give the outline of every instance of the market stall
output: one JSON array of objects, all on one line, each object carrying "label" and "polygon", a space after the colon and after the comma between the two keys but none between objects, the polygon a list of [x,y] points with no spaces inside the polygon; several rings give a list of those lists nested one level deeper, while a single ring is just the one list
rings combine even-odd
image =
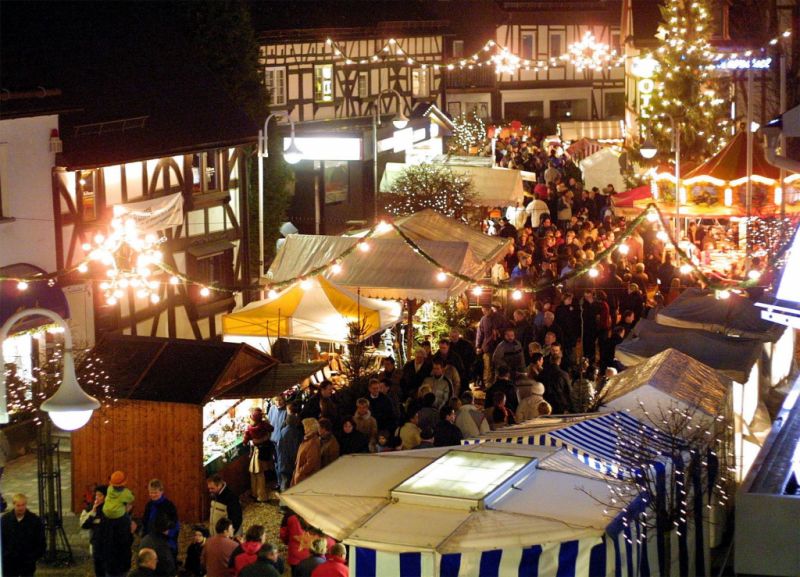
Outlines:
[{"label": "market stall", "polygon": [[378,454],[345,456],[281,495],[282,503],[328,534],[350,546],[350,574],[359,577],[381,575],[454,577],[472,575],[561,575],[568,576],[611,575],[632,576],[643,567],[657,575],[657,557],[654,545],[644,540],[638,501],[628,503],[629,522],[624,523],[612,513],[603,512],[609,497],[608,483],[617,482],[585,465],[565,451],[552,448],[487,443],[482,445],[427,449]]},{"label": "market stall", "polygon": [[[341,259],[339,273],[328,273],[338,286],[358,290],[363,297],[385,299],[416,299],[442,302],[465,291],[469,283],[451,276],[441,279],[438,268],[430,263],[401,238],[374,238],[364,241],[357,238],[319,235],[290,235],[278,252],[266,276],[265,283],[289,282],[304,278],[310,271],[325,266],[356,245],[360,247]],[[488,268],[473,256],[468,243],[463,241],[437,241],[421,240],[417,245],[443,266],[472,278],[481,277]]]},{"label": "market stall", "polygon": [[616,190],[625,190],[626,186],[621,171],[620,161],[621,149],[614,147],[608,147],[599,150],[580,161],[580,167],[583,173],[583,178],[586,190],[595,187],[602,189],[611,183]]},{"label": "market stall", "polygon": [[[239,444],[237,440],[248,405],[203,408],[220,394],[234,392],[237,387],[260,379],[277,361],[245,344],[108,334],[95,346],[93,357],[101,358],[109,387],[97,379],[81,378],[84,388],[96,397],[110,400],[94,413],[88,424],[72,434],[72,510],[80,512],[85,487],[105,482],[112,471],[121,470],[127,474],[129,488],[137,495],[147,495],[147,481],[155,477],[163,480],[182,520],[199,521],[207,515],[204,487],[205,469],[217,459],[223,459],[218,465],[229,462]],[[220,426],[210,449],[203,442],[209,440],[209,421]],[[146,499],[137,499],[136,513],[140,515]],[[246,487],[246,462],[241,461],[242,478]],[[81,367],[79,373],[95,370],[90,367]],[[231,474],[229,481],[234,487],[236,480]]]},{"label": "market stall", "polygon": [[286,338],[343,343],[347,341],[350,331],[348,323],[358,322],[364,331],[361,338],[365,339],[394,325],[400,321],[402,306],[394,301],[381,301],[364,297],[356,292],[338,286],[320,275],[305,282],[290,286],[271,298],[254,302],[237,311],[223,316],[222,325],[224,340],[234,342],[239,337],[257,337],[263,346],[269,346],[269,339]]},{"label": "market stall", "polygon": [[661,325],[701,330],[732,337],[753,339],[763,342],[763,351],[768,362],[761,361],[761,387],[774,387],[779,385],[791,374],[795,343],[795,333],[787,327],[761,319],[761,310],[754,302],[747,298],[734,293],[725,299],[717,299],[713,292],[696,288],[687,288],[668,306],[658,311],[656,322]]}]

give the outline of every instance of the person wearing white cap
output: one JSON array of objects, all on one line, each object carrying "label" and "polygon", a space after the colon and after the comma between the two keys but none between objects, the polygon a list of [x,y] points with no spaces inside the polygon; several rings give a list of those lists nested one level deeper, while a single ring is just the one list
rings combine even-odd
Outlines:
[{"label": "person wearing white cap", "polygon": [[529,387],[530,394],[521,400],[517,409],[515,417],[518,423],[538,417],[541,415],[539,407],[544,398],[545,388],[543,384],[537,381],[526,379],[517,381],[517,387],[520,389],[524,387]]}]

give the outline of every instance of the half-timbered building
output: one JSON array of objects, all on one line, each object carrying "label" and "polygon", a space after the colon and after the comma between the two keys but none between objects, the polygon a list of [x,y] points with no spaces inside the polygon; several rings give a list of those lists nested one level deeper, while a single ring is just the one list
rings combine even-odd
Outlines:
[{"label": "half-timbered building", "polygon": [[491,53],[504,49],[521,63],[510,72],[498,74],[495,66],[470,66],[451,71],[446,79],[447,111],[453,114],[473,111],[481,117],[498,121],[518,120],[537,124],[549,132],[558,122],[621,119],[624,115],[624,71],[616,66],[598,71],[582,69],[564,57],[572,44],[579,42],[589,33],[596,41],[621,54],[619,2],[613,0],[604,2],[573,0],[553,1],[499,1],[494,16],[496,25],[492,35],[477,46],[464,35],[453,36],[448,47],[448,56],[470,63],[475,52],[483,62],[486,42],[494,42]]}]

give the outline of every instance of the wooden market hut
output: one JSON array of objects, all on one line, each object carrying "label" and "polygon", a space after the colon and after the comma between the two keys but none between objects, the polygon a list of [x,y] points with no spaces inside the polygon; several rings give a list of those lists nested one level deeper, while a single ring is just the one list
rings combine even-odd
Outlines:
[{"label": "wooden market hut", "polygon": [[94,382],[87,376],[99,367],[83,366],[79,377],[85,389],[96,397],[116,399],[95,413],[87,425],[72,434],[72,510],[78,512],[83,505],[84,490],[96,483],[104,483],[114,470],[126,472],[129,487],[135,495],[134,515],[140,515],[147,500],[147,483],[152,477],[161,479],[182,520],[197,521],[205,518],[207,502],[203,461],[203,405],[225,393],[229,395],[239,387],[247,387],[260,380],[278,361],[246,344],[120,335],[105,335],[95,347],[91,356],[100,359],[108,379]]}]

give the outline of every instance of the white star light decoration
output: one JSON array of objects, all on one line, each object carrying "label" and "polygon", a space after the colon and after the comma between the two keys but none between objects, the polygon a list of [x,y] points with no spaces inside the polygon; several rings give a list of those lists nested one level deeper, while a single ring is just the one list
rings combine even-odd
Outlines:
[{"label": "white star light decoration", "polygon": [[99,262],[107,267],[106,274],[107,280],[102,281],[99,286],[103,290],[107,305],[116,305],[128,289],[133,289],[136,298],[147,299],[154,304],[160,301],[158,293],[160,282],[152,278],[154,266],[158,267],[164,257],[158,247],[167,239],[148,232],[142,237],[134,219],[116,219],[111,221],[111,233],[107,236],[99,233],[93,238],[94,245],[87,243],[82,246],[90,261]]},{"label": "white star light decoration", "polygon": [[598,72],[617,65],[618,56],[615,50],[611,50],[607,44],[598,42],[592,33],[587,31],[579,41],[569,45],[566,53],[561,56],[562,60],[571,62],[575,66],[578,71],[591,70]]}]

